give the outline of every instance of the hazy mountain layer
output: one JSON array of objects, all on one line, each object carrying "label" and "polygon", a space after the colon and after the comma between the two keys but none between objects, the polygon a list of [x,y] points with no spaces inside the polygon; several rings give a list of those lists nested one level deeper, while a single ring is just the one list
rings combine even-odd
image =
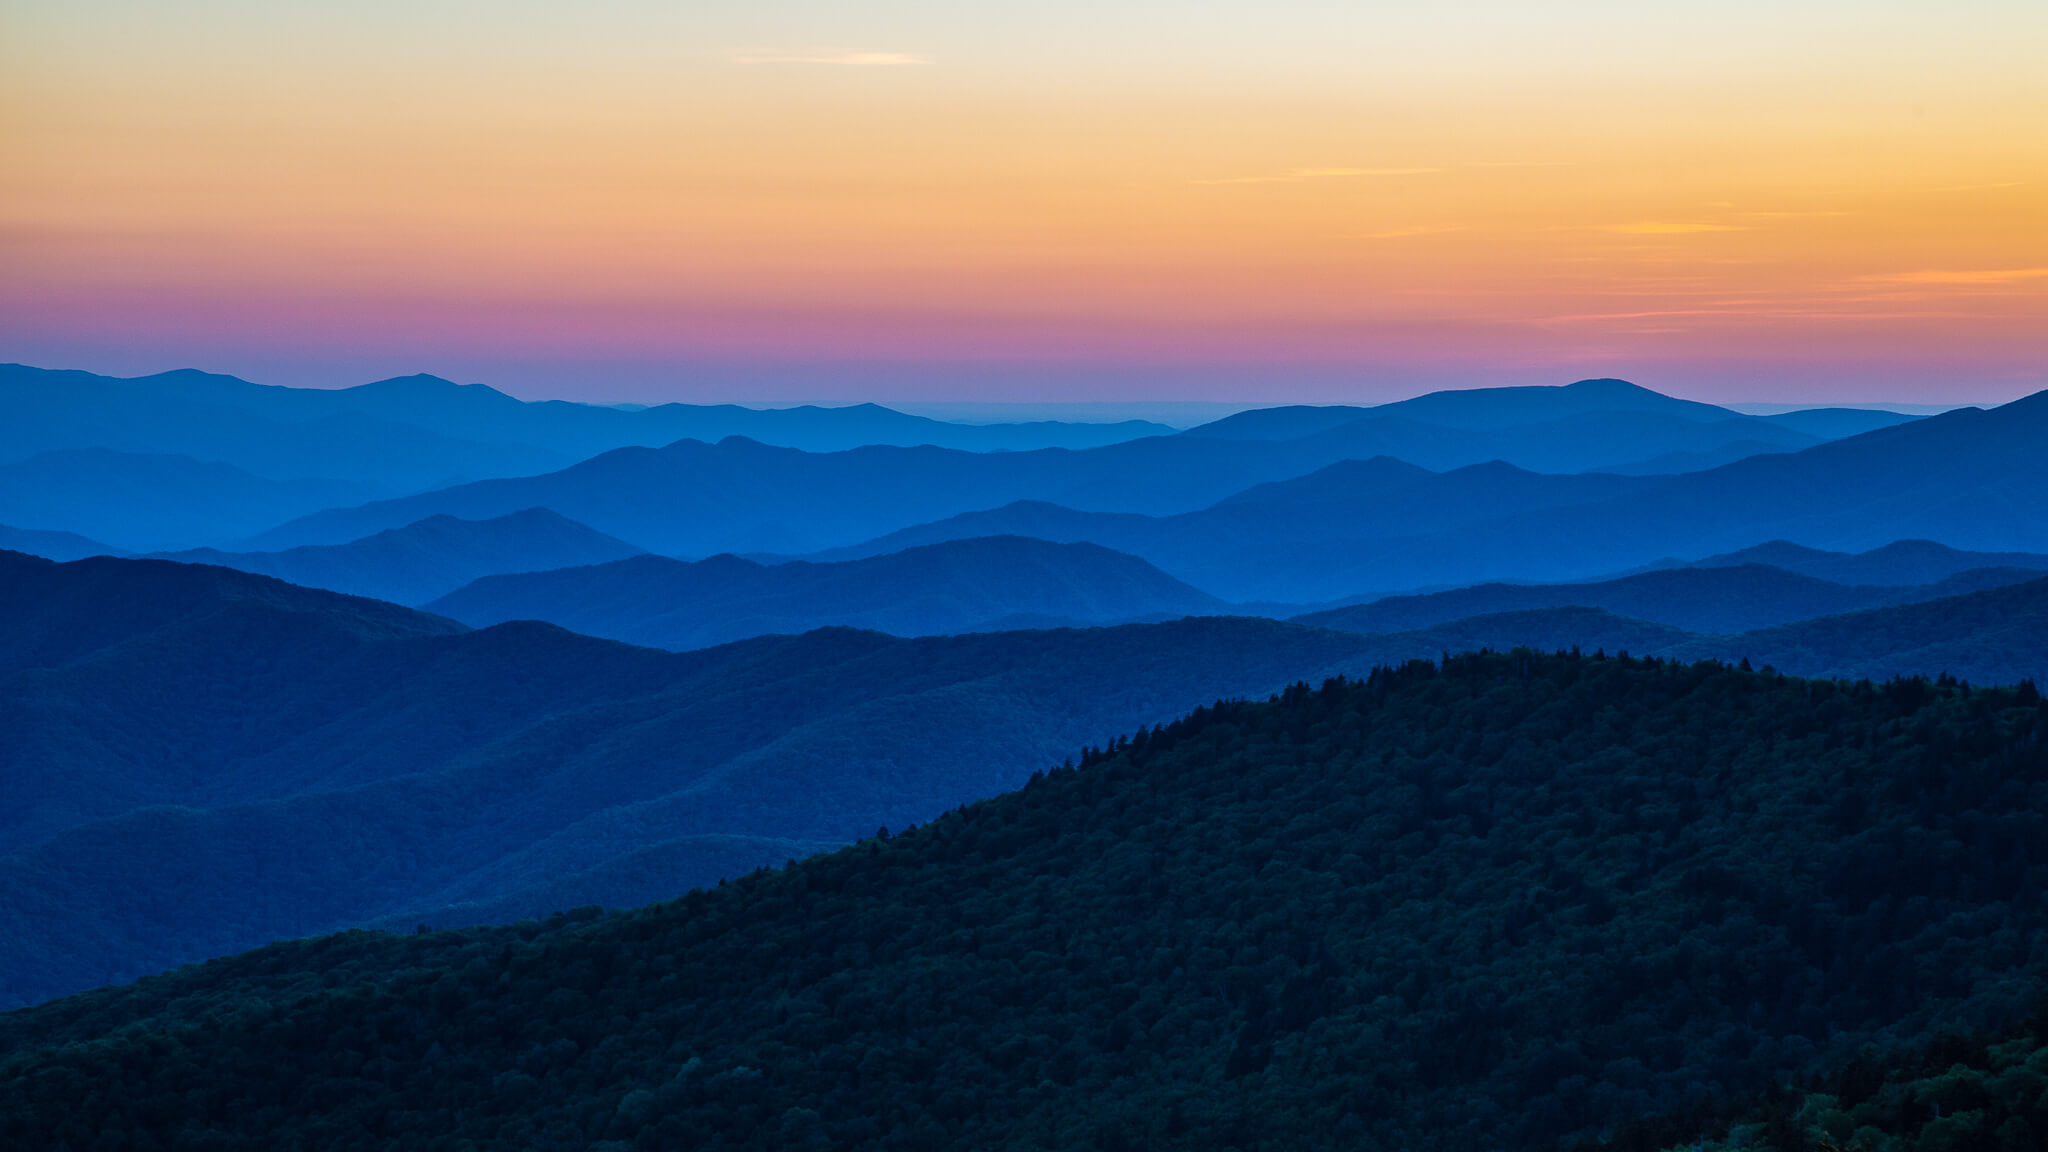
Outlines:
[{"label": "hazy mountain layer", "polygon": [[74,533],[23,529],[0,525],[0,550],[18,552],[59,561],[67,561],[100,555],[120,555],[119,551]]},{"label": "hazy mountain layer", "polygon": [[125,551],[138,552],[232,540],[280,520],[328,507],[355,503],[376,491],[366,485],[326,479],[273,480],[221,463],[200,461],[187,456],[135,454],[92,448],[48,452],[23,460],[0,464],[0,521],[22,529],[78,534]]},{"label": "hazy mountain layer", "polygon": [[1780,539],[1735,552],[1693,561],[1691,567],[1720,567],[1759,563],[1837,583],[1905,586],[1937,583],[1973,569],[2014,568],[2048,571],[2048,554],[2016,552],[1975,552],[1955,549],[1927,540],[1902,540],[1860,553],[1833,552],[1803,547]]},{"label": "hazy mountain layer", "polygon": [[370,497],[395,495],[490,476],[530,474],[561,468],[582,456],[516,438],[503,442],[459,420],[430,420],[428,389],[320,390],[261,386],[232,377],[186,370],[130,379],[0,364],[0,462],[57,450],[108,449],[132,454],[188,456],[280,481],[316,479],[354,483]]},{"label": "hazy mountain layer", "polygon": [[352,479],[394,494],[483,478],[544,472],[617,447],[662,445],[684,438],[714,441],[732,435],[821,452],[871,444],[934,444],[970,450],[1087,447],[1173,431],[1151,423],[959,425],[912,416],[876,405],[755,410],[734,405],[661,405],[633,410],[561,401],[526,403],[482,385],[463,385],[425,374],[340,389],[286,388],[253,384],[234,377],[186,370],[128,379],[0,364],[0,461],[62,448],[105,447],[135,453],[179,454],[231,464],[271,478],[336,477]]},{"label": "hazy mountain layer", "polygon": [[[315,516],[266,534],[256,546],[268,549],[314,543],[337,543],[439,513],[480,519],[528,506],[545,506],[656,552],[683,556],[759,552],[802,553],[849,545],[919,523],[1022,500],[1045,501],[1085,511],[1169,515],[1196,511],[1265,483],[1298,478],[1340,462],[1390,456],[1424,468],[1447,469],[1503,459],[1536,471],[1567,473],[1640,463],[1647,457],[1720,449],[1767,434],[1784,451],[1815,443],[1812,436],[1768,425],[1725,430],[1747,418],[1709,423],[1662,411],[1590,409],[1545,423],[1475,430],[1424,424],[1401,416],[1376,416],[1295,439],[1271,440],[1189,435],[1155,437],[1087,450],[981,454],[883,447],[819,454],[779,450],[744,440],[616,451],[548,476],[491,481]],[[1656,483],[1607,477],[1587,488],[1583,499],[1626,494]],[[1624,400],[1638,392],[1664,405],[1687,404],[1621,385]]]},{"label": "hazy mountain layer", "polygon": [[1663,570],[1602,582],[1549,585],[1486,584],[1447,592],[1389,598],[1295,617],[1296,622],[1350,631],[1387,633],[1409,631],[1482,614],[1569,606],[1598,607],[1632,618],[1701,633],[1739,633],[1829,615],[1931,600],[2040,579],[2039,570],[2019,568],[1970,569],[1933,584],[1905,587],[1837,584],[1758,563]]},{"label": "hazy mountain layer", "polygon": [[1004,533],[1093,542],[1143,558],[1176,577],[1230,600],[1314,602],[1497,580],[1549,581],[1587,579],[1654,563],[1665,557],[1710,555],[1781,538],[1812,548],[1866,550],[1906,537],[1933,539],[1951,547],[1989,551],[2048,551],[2048,391],[1992,410],[1963,409],[1786,454],[1754,457],[1708,471],[1669,477],[1548,476],[1493,463],[1439,474],[1389,460],[1344,462],[1302,477],[1252,488],[1204,509],[1172,516],[1109,515],[1041,504],[1012,505],[925,524],[812,558],[846,559],[951,539]]},{"label": "hazy mountain layer", "polygon": [[1322,433],[1363,420],[1396,419],[1467,431],[1500,430],[1567,423],[1587,416],[1644,415],[1726,427],[1733,420],[1771,427],[1765,441],[1783,445],[1778,436],[1787,430],[1825,441],[1911,421],[1919,417],[1879,410],[1829,408],[1798,410],[1764,416],[1751,416],[1728,408],[1670,397],[1624,381],[1596,378],[1561,387],[1515,387],[1444,390],[1378,406],[1300,405],[1248,410],[1188,430],[1188,435],[1228,438],[1284,440]]},{"label": "hazy mountain layer", "polygon": [[441,515],[342,545],[303,547],[276,552],[234,553],[208,549],[158,554],[158,558],[191,563],[214,564],[278,578],[299,585],[415,605],[443,596],[481,577],[604,563],[639,554],[640,550],[545,509],[534,508],[479,522]]},{"label": "hazy mountain layer", "polygon": [[583,634],[670,649],[698,648],[764,634],[803,632],[826,626],[850,626],[909,636],[991,630],[1033,620],[1102,623],[1222,613],[1224,603],[1172,578],[1141,560],[1088,544],[1056,544],[1018,536],[951,542],[863,560],[832,564],[791,563],[768,566],[725,555],[693,564],[652,556],[560,571],[488,577],[427,605],[429,610],[479,627],[519,619],[544,620]]}]

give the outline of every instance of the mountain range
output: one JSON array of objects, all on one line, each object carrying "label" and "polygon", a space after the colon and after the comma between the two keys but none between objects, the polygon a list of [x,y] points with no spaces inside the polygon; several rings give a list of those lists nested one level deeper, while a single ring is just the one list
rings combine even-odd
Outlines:
[{"label": "mountain range", "polygon": [[1023,502],[931,522],[809,558],[844,559],[972,536],[1010,534],[1095,543],[1135,555],[1204,590],[1234,601],[1320,602],[1497,580],[1548,581],[1587,579],[1656,563],[1670,556],[1707,556],[1782,538],[1817,549],[1871,549],[1905,538],[1925,538],[1958,549],[2042,552],[2048,545],[2048,391],[1991,410],[1962,409],[1785,454],[1756,456],[1710,470],[1674,476],[1542,475],[1497,462],[1438,473],[1392,459],[1345,461],[1297,478],[1252,487],[1198,510],[1165,516],[1107,514],[1042,502]]},{"label": "mountain range", "polygon": [[1808,548],[1779,539],[1734,552],[1706,557],[1683,566],[1708,567],[1762,564],[1836,583],[1899,586],[1937,583],[1973,569],[2008,568],[2048,570],[2048,555],[2022,552],[1975,552],[1951,548],[1930,540],[1904,539],[1859,553],[1839,552]]},{"label": "mountain range", "polygon": [[121,555],[120,551],[108,547],[86,537],[71,532],[22,529],[0,524],[0,550],[18,552],[60,561],[66,561],[101,555]]},{"label": "mountain range", "polygon": [[633,409],[562,401],[524,402],[481,384],[462,385],[424,373],[340,389],[268,387],[225,375],[185,370],[134,378],[119,378],[0,364],[0,406],[10,417],[0,436],[0,462],[57,449],[96,447],[141,454],[173,454],[229,464],[276,479],[349,478],[396,495],[480,478],[546,472],[616,447],[664,445],[685,438],[713,441],[734,435],[812,451],[836,451],[868,444],[937,445],[976,451],[1093,446],[1173,431],[1165,426],[1139,421],[1099,424],[1044,422],[971,426],[927,419],[871,404],[760,409],[731,405],[667,404]]},{"label": "mountain range", "polygon": [[1546,585],[1485,584],[1444,592],[1390,598],[1293,617],[1297,622],[1349,631],[1387,633],[1412,631],[1474,616],[1502,612],[1563,607],[1597,607],[1632,618],[1701,633],[1741,633],[1817,617],[1932,600],[2041,579],[2048,557],[2036,557],[2039,566],[1967,569],[1933,584],[1906,586],[1844,585],[1758,563],[1677,568],[1599,582]]},{"label": "mountain range", "polygon": [[1141,560],[1090,544],[1056,544],[1021,536],[959,540],[846,563],[764,565],[728,555],[691,563],[650,555],[563,570],[488,576],[426,605],[427,610],[479,627],[515,620],[543,620],[586,635],[669,649],[698,648],[764,634],[799,633],[830,626],[857,627],[906,636],[1000,630],[1021,627],[1065,627],[1223,613],[1223,602],[1173,579]]},{"label": "mountain range", "polygon": [[342,545],[302,547],[275,552],[234,553],[203,549],[155,554],[156,558],[222,566],[273,577],[300,585],[418,606],[485,576],[600,564],[642,554],[639,549],[544,509],[535,507],[481,522],[440,515]]},{"label": "mountain range", "polygon": [[205,462],[183,455],[125,453],[103,448],[55,450],[0,464],[0,521],[18,529],[83,536],[127,552],[143,552],[230,540],[262,530],[266,526],[324,508],[355,503],[375,494],[375,489],[354,481],[319,478],[271,479],[219,462]]},{"label": "mountain range", "polygon": [[[525,507],[544,506],[657,553],[693,558],[730,552],[803,553],[846,545],[925,521],[1023,500],[1041,500],[1088,511],[1168,515],[1198,510],[1264,483],[1298,477],[1339,462],[1387,455],[1430,467],[1464,466],[1518,454],[1502,437],[1523,437],[1533,448],[1530,463],[1561,471],[1580,471],[1600,463],[1601,453],[1646,454],[1698,443],[1702,422],[1664,412],[1622,412],[1575,417],[1574,426],[1477,430],[1419,425],[1399,417],[1368,418],[1300,439],[1266,440],[1195,435],[1156,436],[1090,449],[976,453],[925,447],[869,446],[842,452],[805,453],[740,438],[613,451],[543,476],[491,480],[315,515],[268,532],[247,546],[262,549],[343,542],[440,513],[483,519]],[[1594,397],[1643,395],[1675,406],[1686,403],[1626,385],[1592,388]],[[1786,430],[1783,435],[1799,446],[1815,442],[1809,435]],[[1672,436],[1638,424],[1644,421],[1671,426]],[[1530,390],[1563,395],[1588,386]]]},{"label": "mountain range", "polygon": [[0,1000],[17,1004],[287,937],[394,918],[461,923],[556,911],[551,894],[596,892],[608,904],[640,903],[1001,791],[1089,740],[1219,697],[1266,693],[1304,671],[1370,668],[1375,640],[1265,620],[1205,619],[1127,628],[1017,632],[916,640],[838,629],[672,655],[524,623],[471,632],[445,618],[212,566],[100,558],[65,564],[0,554],[0,784]]},{"label": "mountain range", "polygon": [[207,565],[100,558],[64,564],[0,553],[0,729],[0,884],[9,914],[0,925],[0,998],[21,1004],[288,937],[364,924],[469,924],[549,913],[573,902],[636,905],[999,792],[1104,734],[1165,719],[1201,700],[1264,695],[1295,677],[1347,674],[1448,651],[1534,647],[1677,652],[1805,669],[1948,671],[1984,684],[2048,674],[2048,580],[1733,638],[1705,638],[1583,607],[1490,615],[1392,636],[1337,632],[1263,619],[1203,616],[1168,623],[905,639],[839,628],[671,654],[586,637],[534,622],[471,630],[443,617]]}]

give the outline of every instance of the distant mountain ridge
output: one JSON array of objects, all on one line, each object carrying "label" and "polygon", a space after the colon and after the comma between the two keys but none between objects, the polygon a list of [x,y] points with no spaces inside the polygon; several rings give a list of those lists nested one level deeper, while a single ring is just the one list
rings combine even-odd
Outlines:
[{"label": "distant mountain ridge", "polygon": [[1908,422],[1919,417],[1886,411],[1858,409],[1807,409],[1756,417],[1723,407],[1675,398],[1617,379],[1589,379],[1562,386],[1509,387],[1444,390],[1376,406],[1300,405],[1248,410],[1187,430],[1189,436],[1286,440],[1321,434],[1362,421],[1396,419],[1469,431],[1557,425],[1577,417],[1620,414],[1651,415],[1719,427],[1726,432],[1742,428],[1763,432],[1767,443],[1795,443],[1778,438],[1786,431],[1808,438],[1806,444]]},{"label": "distant mountain ridge", "polygon": [[1916,585],[1936,583],[1973,569],[2008,568],[2048,570],[2048,554],[2021,552],[1974,552],[1951,548],[1930,540],[1901,540],[1857,554],[1808,548],[1783,540],[1774,540],[1741,551],[1707,557],[1684,566],[1699,568],[1753,564],[1764,564],[1835,583],[1882,585]]},{"label": "distant mountain ridge", "polygon": [[1144,558],[1164,571],[1229,600],[1309,603],[1499,580],[1544,582],[1587,579],[1655,564],[1663,557],[1716,554],[1781,537],[1817,549],[1873,549],[1906,537],[1924,537],[1952,548],[1999,552],[2048,552],[2048,391],[1991,410],[1963,409],[1786,454],[1756,456],[1707,471],[1674,476],[1538,475],[1497,463],[1436,473],[1392,460],[1348,461],[1296,478],[1248,489],[1200,510],[1164,516],[1112,515],[1037,502],[959,514],[811,557],[844,559],[948,539],[1009,533],[1095,543]]},{"label": "distant mountain ridge", "polygon": [[312,587],[418,606],[482,577],[606,563],[641,554],[641,550],[543,508],[531,508],[481,522],[440,515],[341,545],[303,547],[275,552],[232,553],[209,549],[156,554],[156,558],[229,567]]},{"label": "distant mountain ridge", "polygon": [[98,447],[46,452],[24,460],[0,463],[0,522],[22,529],[76,534],[126,552],[144,552],[205,542],[223,543],[283,519],[302,516],[323,508],[354,503],[374,494],[365,484],[327,479],[272,480],[223,463],[201,461],[188,456],[126,453]]},{"label": "distant mountain ridge", "polygon": [[1840,584],[1758,563],[1668,569],[1596,583],[1525,585],[1493,583],[1444,592],[1390,598],[1293,617],[1297,623],[1369,633],[1407,632],[1492,613],[1568,607],[1600,608],[1628,618],[1671,626],[1688,632],[1720,634],[1749,632],[1812,618],[1927,601],[2039,579],[2042,571],[2018,568],[1968,569],[1935,583],[1907,587]]},{"label": "distant mountain ridge", "polygon": [[428,610],[480,627],[522,618],[546,621],[588,635],[671,649],[698,648],[764,634],[799,633],[826,626],[850,626],[909,636],[995,630],[1033,618],[1078,625],[1221,613],[1224,603],[1170,577],[1143,561],[1090,544],[1058,544],[1022,537],[992,537],[951,542],[838,564],[793,563],[768,566],[726,555],[691,564],[653,555],[560,571],[486,577],[426,605]]},{"label": "distant mountain ridge", "polygon": [[67,561],[99,555],[121,555],[120,550],[110,548],[86,537],[71,532],[24,529],[0,524],[0,550],[18,552],[59,561]]},{"label": "distant mountain ridge", "polygon": [[1044,422],[992,425],[950,424],[873,405],[756,409],[733,405],[664,404],[632,410],[564,401],[524,402],[481,384],[462,385],[425,373],[328,390],[259,385],[227,375],[183,370],[129,379],[17,365],[0,365],[0,411],[8,417],[0,437],[0,460],[59,448],[108,447],[131,452],[193,455],[282,479],[310,476],[354,479],[388,489],[419,490],[480,478],[546,472],[616,447],[664,445],[685,438],[714,441],[734,434],[811,451],[840,450],[871,443],[933,444],[973,451],[1092,446],[1174,431],[1165,426],[1135,420],[1103,425]]},{"label": "distant mountain ridge", "polygon": [[[1614,381],[1428,394],[1333,423],[1325,414],[1295,439],[1226,435],[1230,421],[1178,435],[1154,425],[950,425],[872,405],[757,410],[728,405],[661,405],[636,411],[556,401],[524,403],[489,388],[420,375],[331,390],[268,387],[192,370],[130,380],[0,365],[0,461],[41,451],[112,451],[234,467],[274,486],[328,485],[324,500],[179,498],[185,515],[125,522],[107,501],[46,500],[11,515],[21,527],[79,533],[131,552],[211,547],[247,552],[344,543],[440,514],[481,520],[543,506],[649,551],[696,558],[721,552],[798,554],[842,547],[915,524],[1030,499],[1092,511],[1171,515],[1197,510],[1258,484],[1300,477],[1332,464],[1387,455],[1440,472],[1498,460],[1535,472],[1657,474],[1761,452],[1792,452],[1819,442],[1813,433]],[[1230,418],[1285,425],[1306,408]]]}]

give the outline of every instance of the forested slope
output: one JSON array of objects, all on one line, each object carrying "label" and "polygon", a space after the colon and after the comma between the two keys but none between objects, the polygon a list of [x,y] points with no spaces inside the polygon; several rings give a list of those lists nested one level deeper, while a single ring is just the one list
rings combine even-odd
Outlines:
[{"label": "forested slope", "polygon": [[2048,712],[2034,689],[1806,681],[1727,667],[1519,653],[1420,663],[1259,703],[1218,705],[912,830],[627,914],[407,937],[360,933],[294,943],[0,1017],[0,1141],[24,1147],[162,1144],[216,1148],[1514,1148],[1601,1135],[1631,1120],[1920,1047],[1942,1031],[1983,1029],[2032,1010],[2048,943]]}]

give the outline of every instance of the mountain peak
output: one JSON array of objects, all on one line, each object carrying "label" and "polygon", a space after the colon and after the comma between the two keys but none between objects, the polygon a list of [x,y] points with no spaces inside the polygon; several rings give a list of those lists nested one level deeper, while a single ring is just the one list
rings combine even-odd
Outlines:
[{"label": "mountain peak", "polygon": [[1662,397],[1666,395],[1631,382],[1617,378],[1587,378],[1563,386],[1564,390],[1590,394],[1607,395],[1627,395],[1648,394]]}]

